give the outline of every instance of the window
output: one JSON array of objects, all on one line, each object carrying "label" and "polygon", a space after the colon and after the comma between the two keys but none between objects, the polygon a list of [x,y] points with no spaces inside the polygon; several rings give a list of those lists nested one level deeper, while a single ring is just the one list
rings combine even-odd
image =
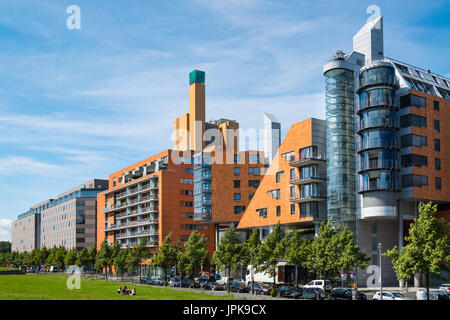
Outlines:
[{"label": "window", "polygon": [[435,139],[434,141],[434,145],[435,151],[440,151],[440,141],[439,139]]},{"label": "window", "polygon": [[234,157],[234,162],[235,164],[240,163],[240,158],[239,154],[235,154]]},{"label": "window", "polygon": [[193,190],[180,190],[180,195],[187,196],[192,196],[193,194]]},{"label": "window", "polygon": [[436,189],[440,190],[441,188],[441,178],[437,177],[436,177],[435,181]]},{"label": "window", "polygon": [[416,175],[411,174],[407,175],[403,175],[402,178],[402,187],[420,187],[424,185],[428,185],[428,177],[426,176]]},{"label": "window", "polygon": [[434,120],[434,130],[438,132],[440,132],[440,121],[438,120]]},{"label": "window", "polygon": [[180,204],[180,206],[185,207],[193,207],[193,202],[191,201],[181,201]]},{"label": "window", "polygon": [[260,175],[260,168],[258,167],[250,167],[249,166],[248,171],[249,176],[250,174],[253,175]]},{"label": "window", "polygon": [[400,118],[401,128],[410,127],[410,126],[419,127],[425,127],[427,126],[427,122],[426,117],[424,117],[412,114],[408,114],[408,115],[403,116]]},{"label": "window", "polygon": [[291,215],[295,215],[295,210],[296,212],[295,208],[295,204],[291,204],[290,208],[291,210],[290,211]]},{"label": "window", "polygon": [[244,212],[245,212],[245,208],[247,207],[244,206],[234,206],[234,213],[236,214],[240,214]]},{"label": "window", "polygon": [[193,219],[194,215],[193,213],[181,213],[180,216],[182,219]]},{"label": "window", "polygon": [[413,106],[418,107],[426,107],[426,99],[422,97],[411,94],[410,94],[400,97],[400,106],[401,108]]},{"label": "window", "polygon": [[180,179],[180,183],[183,184],[193,184],[193,179],[187,178],[185,179]]},{"label": "window", "polygon": [[234,170],[234,176],[239,176],[240,174],[240,168],[239,167],[235,167]]},{"label": "window", "polygon": [[281,180],[281,175],[284,174],[284,171],[279,171],[281,172],[277,172],[276,175],[276,183],[279,183]]},{"label": "window", "polygon": [[439,101],[434,101],[434,109],[435,111],[439,111]]},{"label": "window", "polygon": [[250,154],[248,155],[249,163],[252,164],[256,164],[260,162],[260,159],[259,154]]},{"label": "window", "polygon": [[241,194],[239,193],[234,193],[234,201],[241,201]]},{"label": "window", "polygon": [[281,216],[281,206],[277,206],[276,209],[276,216],[279,216],[277,217]]},{"label": "window", "polygon": [[426,156],[411,154],[407,155],[402,156],[401,160],[402,162],[402,167],[408,167],[415,166],[419,167],[423,166],[427,166],[427,158]]},{"label": "window", "polygon": [[290,188],[290,196],[291,198],[295,198],[296,196],[295,188],[296,187],[292,186]]},{"label": "window", "polygon": [[113,187],[117,186],[116,185],[116,178],[113,178]]},{"label": "window", "polygon": [[408,134],[401,137],[401,146],[402,148],[407,147],[414,146],[418,147],[427,146],[427,137],[423,136],[416,135],[412,134]]},{"label": "window", "polygon": [[240,180],[234,180],[234,188],[240,188]]},{"label": "window", "polygon": [[301,218],[312,217],[317,217],[318,215],[319,210],[318,209],[318,202],[308,202],[306,203],[301,203],[300,206],[300,216]]},{"label": "window", "polygon": [[249,180],[248,182],[248,186],[251,187],[258,188],[260,183],[260,181],[258,180]]},{"label": "window", "polygon": [[256,212],[260,214],[258,215],[263,218],[267,218],[267,208],[262,208],[264,209],[257,209]]},{"label": "window", "polygon": [[186,168],[185,172],[188,174],[193,174],[194,173],[193,169],[189,168]]},{"label": "window", "polygon": [[280,189],[275,189],[277,190],[271,190],[267,192],[267,194],[271,194],[273,199],[275,199],[279,200],[280,198]]},{"label": "window", "polygon": [[435,170],[441,170],[441,160],[439,158],[435,158]]},{"label": "window", "polygon": [[290,169],[290,180],[295,180],[295,169]]},{"label": "window", "polygon": [[255,193],[249,193],[248,195],[248,199],[251,200],[253,198],[254,194]]}]

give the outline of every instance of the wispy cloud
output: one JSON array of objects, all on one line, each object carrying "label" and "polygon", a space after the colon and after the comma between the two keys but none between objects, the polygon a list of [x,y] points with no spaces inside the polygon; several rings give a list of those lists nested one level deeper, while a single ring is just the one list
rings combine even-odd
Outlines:
[{"label": "wispy cloud", "polygon": [[0,241],[11,241],[11,228],[12,220],[4,219],[0,219]]}]

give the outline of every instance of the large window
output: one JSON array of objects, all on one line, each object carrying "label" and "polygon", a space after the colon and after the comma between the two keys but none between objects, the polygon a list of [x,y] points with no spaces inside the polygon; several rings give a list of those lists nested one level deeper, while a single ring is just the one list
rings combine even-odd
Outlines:
[{"label": "large window", "polygon": [[394,127],[396,124],[396,114],[394,110],[380,109],[375,110],[371,110],[364,113],[361,118],[360,128],[363,129],[373,127],[383,127],[390,126]]},{"label": "large window", "polygon": [[364,132],[362,136],[362,145],[363,149],[369,148],[386,147],[395,147],[395,131],[388,129],[380,129],[380,130]]},{"label": "large window", "polygon": [[418,147],[427,146],[427,137],[423,136],[422,136],[412,134],[406,135],[405,135],[401,137],[401,148],[413,146]]},{"label": "large window", "polygon": [[306,203],[301,203],[300,206],[300,216],[301,218],[312,217],[317,217],[319,213],[319,206],[318,202],[310,202]]},{"label": "large window", "polygon": [[416,187],[420,187],[424,185],[428,185],[428,178],[427,176],[408,174],[410,175],[403,175],[402,178],[402,187],[412,187],[412,186]]},{"label": "large window", "polygon": [[426,107],[426,99],[422,97],[411,94],[407,94],[409,95],[402,96],[400,99],[400,106],[401,108],[413,106],[418,107]]},{"label": "large window", "polygon": [[395,72],[393,67],[381,67],[373,68],[363,71],[360,76],[360,86],[363,86],[371,84],[380,84],[382,83],[391,84],[395,83]]},{"label": "large window", "polygon": [[402,167],[410,167],[415,166],[419,167],[423,166],[427,166],[427,156],[411,154],[407,155],[403,155],[401,159],[402,165]]},{"label": "large window", "polygon": [[248,174],[251,175],[260,175],[260,168],[258,167],[249,167],[248,170]]},{"label": "large window", "polygon": [[361,169],[364,170],[372,169],[391,168],[395,168],[396,159],[396,155],[395,151],[391,150],[372,150],[363,153],[361,160]]},{"label": "large window", "polygon": [[301,149],[299,152],[300,158],[300,160],[306,159],[310,159],[318,157],[317,156],[317,147],[315,146],[312,146]]},{"label": "large window", "polygon": [[384,189],[395,189],[395,171],[388,171],[381,170],[377,171],[373,171],[365,172],[361,175],[362,181],[362,186],[361,190],[366,191]]},{"label": "large window", "polygon": [[318,178],[318,172],[317,165],[310,165],[308,166],[302,167],[300,170],[300,179]]},{"label": "large window", "polygon": [[263,218],[267,218],[267,208],[263,208],[261,209],[257,209],[256,212],[260,214],[258,215]]},{"label": "large window", "polygon": [[361,92],[359,96],[360,100],[360,108],[370,107],[375,106],[394,106],[395,102],[394,95],[394,91],[389,88],[377,88],[375,89],[369,89]]},{"label": "large window", "polygon": [[260,181],[258,180],[249,180],[248,182],[248,186],[251,187],[258,188],[258,187],[260,183]]},{"label": "large window", "polygon": [[426,117],[424,117],[412,114],[407,114],[409,115],[402,116],[400,120],[401,126],[403,128],[412,126],[417,127],[427,127],[427,121]]},{"label": "large window", "polygon": [[239,167],[235,167],[234,170],[234,176],[239,176],[240,174],[240,168]]},{"label": "large window", "polygon": [[313,183],[309,184],[301,185],[300,189],[302,198],[319,197],[320,195],[318,185],[317,183]]}]

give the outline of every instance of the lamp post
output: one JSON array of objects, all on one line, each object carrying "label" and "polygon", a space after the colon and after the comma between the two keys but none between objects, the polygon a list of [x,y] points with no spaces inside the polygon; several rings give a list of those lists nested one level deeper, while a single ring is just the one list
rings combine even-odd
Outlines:
[{"label": "lamp post", "polygon": [[250,248],[251,260],[251,291],[252,295],[254,294],[253,277],[253,248]]},{"label": "lamp post", "polygon": [[380,290],[380,300],[383,300],[382,283],[382,271],[381,258],[381,254],[382,244],[380,243],[378,243],[377,248],[378,246],[379,260],[379,272]]}]

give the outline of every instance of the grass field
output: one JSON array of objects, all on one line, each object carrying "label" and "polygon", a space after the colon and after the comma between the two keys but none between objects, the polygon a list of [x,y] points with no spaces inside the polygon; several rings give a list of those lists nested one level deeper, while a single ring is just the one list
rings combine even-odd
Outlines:
[{"label": "grass field", "polygon": [[14,268],[0,267],[0,271],[9,271],[20,270],[18,268]]},{"label": "grass field", "polygon": [[[81,279],[81,288],[69,290],[66,284],[68,276],[66,275],[28,274],[30,275],[7,275],[0,276],[0,300],[221,300],[236,299],[232,296],[215,296],[211,294],[204,293],[200,290],[196,292],[166,288],[161,288],[142,285],[124,283],[100,280],[86,279]],[[121,296],[117,295],[117,288],[125,285],[130,289],[136,287],[137,296]]]}]

